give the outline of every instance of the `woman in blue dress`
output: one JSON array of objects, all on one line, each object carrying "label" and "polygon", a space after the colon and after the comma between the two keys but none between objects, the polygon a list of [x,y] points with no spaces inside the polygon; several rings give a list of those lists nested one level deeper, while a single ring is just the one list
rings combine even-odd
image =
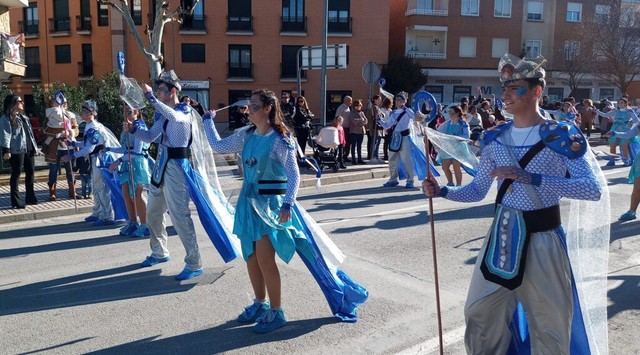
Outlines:
[{"label": "woman in blue dress", "polygon": [[[150,184],[150,167],[147,156],[147,152],[149,144],[143,142],[130,133],[126,129],[121,133],[120,140],[121,146],[116,148],[108,148],[109,151],[123,155],[109,166],[110,171],[118,170],[118,179],[122,187],[123,197],[127,209],[129,221],[120,231],[120,235],[135,237],[142,237],[150,235],[150,231],[146,221],[146,203],[142,196],[143,190]],[[131,125],[135,122],[140,126],[147,127],[142,119],[138,110],[132,109],[127,106],[125,108],[125,125]]]},{"label": "woman in blue dress", "polygon": [[[461,106],[454,106],[449,109],[449,119],[438,128],[438,131],[446,134],[460,137],[466,139],[470,139],[469,124],[462,118],[463,112]],[[461,164],[443,151],[439,151],[437,159],[441,162],[447,181],[447,186],[454,186],[453,181],[453,177],[451,171],[451,167],[453,167],[453,176],[455,174],[456,186],[460,186],[462,181],[462,175]]]},{"label": "woman in blue dress", "polygon": [[203,117],[206,133],[213,150],[222,153],[241,152],[244,180],[235,211],[233,233],[241,240],[241,247],[255,296],[254,302],[245,308],[236,320],[242,323],[257,323],[253,328],[256,333],[270,332],[285,325],[286,320],[281,303],[281,280],[275,257],[276,253],[287,264],[297,252],[317,280],[329,303],[334,315],[344,321],[356,322],[356,307],[367,299],[367,291],[348,277],[345,273],[331,265],[320,251],[319,244],[311,231],[308,215],[295,203],[300,177],[297,163],[295,143],[283,122],[283,117],[276,95],[267,89],[252,92],[249,118],[253,125],[236,131],[226,139],[220,139],[212,120],[216,111],[210,111]]},{"label": "woman in blue dress", "polygon": [[[612,124],[610,131],[620,133],[629,131],[632,125],[640,122],[640,121],[637,115],[628,105],[627,99],[623,98],[618,100],[618,105],[616,109],[605,113],[598,110],[597,112],[600,116],[607,117]],[[637,140],[637,138],[621,138],[616,135],[612,135],[609,139],[610,153],[615,155],[617,146],[620,145],[621,149],[621,156],[625,167],[626,166],[632,166],[633,158],[630,154],[629,145],[633,140]],[[615,166],[615,159],[610,159],[606,166]]]}]

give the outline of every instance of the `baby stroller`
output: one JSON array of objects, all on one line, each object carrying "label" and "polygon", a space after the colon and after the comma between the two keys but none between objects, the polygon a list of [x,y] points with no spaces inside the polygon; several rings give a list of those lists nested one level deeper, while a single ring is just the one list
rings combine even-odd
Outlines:
[{"label": "baby stroller", "polygon": [[[339,144],[338,129],[332,126],[323,127],[320,125],[314,125],[312,128],[312,134],[309,143],[313,150],[314,157],[319,166],[320,170],[324,170],[324,168],[332,168],[334,172],[338,171],[339,166],[338,163],[337,148]],[[317,132],[317,134],[313,136],[313,132]]]}]

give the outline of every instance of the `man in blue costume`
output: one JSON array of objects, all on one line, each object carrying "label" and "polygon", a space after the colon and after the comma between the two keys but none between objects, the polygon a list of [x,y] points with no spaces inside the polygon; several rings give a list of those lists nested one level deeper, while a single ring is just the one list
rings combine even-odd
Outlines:
[{"label": "man in blue costume", "polygon": [[169,251],[167,247],[168,236],[165,227],[164,213],[169,209],[170,217],[186,251],[185,266],[182,272],[176,276],[176,280],[184,280],[199,276],[203,273],[200,253],[195,230],[189,207],[189,190],[181,163],[189,160],[192,137],[192,108],[184,103],[180,103],[178,97],[181,86],[175,71],[162,72],[156,81],[158,100],[151,92],[150,87],[146,86],[145,95],[156,110],[156,119],[153,126],[148,131],[134,124],[130,131],[137,138],[148,143],[158,140],[158,154],[152,174],[147,207],[147,222],[151,233],[150,240],[151,254],[140,264],[145,267],[169,261]]},{"label": "man in blue costume", "polygon": [[602,182],[599,167],[595,166],[585,138],[573,124],[544,120],[539,111],[538,103],[545,85],[544,59],[527,60],[505,55],[499,65],[500,78],[504,89],[503,98],[506,110],[515,117],[512,121],[485,133],[482,139],[483,147],[477,173],[470,184],[460,187],[440,187],[434,177],[423,182],[424,193],[429,197],[440,196],[454,201],[471,202],[483,200],[495,179],[499,180],[494,221],[480,253],[473,274],[465,307],[466,332],[465,342],[468,354],[591,354],[606,349],[606,325],[603,339],[587,339],[587,329],[593,328],[593,315],[585,313],[581,305],[583,292],[579,300],[576,287],[582,287],[571,265],[577,262],[561,225],[559,204],[561,198],[595,201],[608,198],[606,187]]}]

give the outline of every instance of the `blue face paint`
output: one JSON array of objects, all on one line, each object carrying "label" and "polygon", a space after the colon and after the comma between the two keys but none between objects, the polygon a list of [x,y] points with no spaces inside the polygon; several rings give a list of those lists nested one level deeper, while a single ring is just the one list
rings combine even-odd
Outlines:
[{"label": "blue face paint", "polygon": [[523,86],[519,86],[515,91],[515,92],[518,97],[522,97],[523,96],[527,93],[528,89],[527,87]]}]

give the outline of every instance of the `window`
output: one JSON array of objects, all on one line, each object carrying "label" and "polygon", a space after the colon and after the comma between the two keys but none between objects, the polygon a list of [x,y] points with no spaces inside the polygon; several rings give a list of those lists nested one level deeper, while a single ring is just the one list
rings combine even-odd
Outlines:
[{"label": "window", "polygon": [[228,0],[228,22],[227,31],[235,31],[252,32],[253,30],[252,23],[251,0]]},{"label": "window", "polygon": [[501,58],[505,53],[509,53],[509,39],[507,38],[493,38],[492,41],[492,58]]},{"label": "window", "polygon": [[528,1],[527,8],[527,20],[530,21],[542,21],[543,19],[543,15],[544,3],[541,1]]},{"label": "window", "polygon": [[[183,21],[181,25],[181,30],[186,30],[205,31],[206,29],[205,23],[204,6],[204,0],[197,1],[197,3],[191,15],[187,15],[183,16]],[[190,11],[193,6],[194,0],[182,0],[182,7]]]},{"label": "window", "polygon": [[541,55],[542,40],[529,40],[526,42],[525,51],[526,57],[531,58],[535,58]]},{"label": "window", "polygon": [[91,31],[91,23],[90,4],[90,0],[80,0],[80,15],[76,17],[76,31]]},{"label": "window", "polygon": [[196,44],[184,43],[181,45],[182,59],[182,63],[206,63],[205,56],[205,44]]},{"label": "window", "polygon": [[55,48],[55,61],[58,65],[59,64],[71,63],[71,46],[69,45],[56,45]]},{"label": "window", "polygon": [[27,67],[26,69],[25,76],[26,79],[39,79],[41,75],[40,70],[39,51],[39,47],[25,47],[25,63]]},{"label": "window", "polygon": [[497,17],[511,17],[511,13],[512,1],[510,0],[495,0],[494,5],[494,16]]},{"label": "window", "polygon": [[252,70],[251,45],[229,45],[229,68],[228,77],[241,77],[252,78]]},{"label": "window", "polygon": [[566,61],[570,61],[575,60],[578,55],[579,55],[580,47],[580,42],[578,41],[574,41],[566,40],[564,44],[564,57]]},{"label": "window", "polygon": [[23,9],[23,27],[22,31],[27,35],[35,35],[39,33],[38,27],[39,25],[39,21],[37,3],[29,3],[29,6]]},{"label": "window", "polygon": [[132,18],[134,21],[135,25],[141,25],[142,23],[142,11],[141,0],[130,0],[130,9]]},{"label": "window", "polygon": [[599,91],[599,96],[600,100],[607,99],[613,99],[615,93],[615,89],[613,88],[600,88]]},{"label": "window", "polygon": [[306,21],[304,13],[304,0],[282,0],[282,21],[281,32],[306,32]]},{"label": "window", "polygon": [[425,86],[424,89],[433,95],[437,102],[442,103],[444,99],[443,92],[443,86]]},{"label": "window", "polygon": [[474,37],[460,37],[459,48],[459,56],[462,57],[475,57],[476,55],[476,38]]},{"label": "window", "polygon": [[569,22],[581,22],[582,4],[582,3],[569,2],[567,6],[567,10],[566,21]]},{"label": "window", "polygon": [[92,44],[82,44],[82,61],[80,64],[80,76],[89,76],[93,75],[92,49]]},{"label": "window", "polygon": [[98,6],[98,26],[108,26],[109,24],[109,14],[108,9],[109,11],[109,5],[99,3]]},{"label": "window", "polygon": [[548,96],[550,101],[552,102],[561,101],[564,97],[564,89],[562,88],[554,88],[550,87],[549,89],[548,87]]},{"label": "window", "polygon": [[56,32],[66,32],[70,31],[70,24],[69,11],[68,0],[54,0],[54,6],[53,31]]},{"label": "window", "polygon": [[479,0],[462,0],[461,8],[461,15],[466,16],[479,16]]},{"label": "window", "polygon": [[596,5],[595,10],[595,18],[596,22],[603,23],[607,22],[609,18],[611,7],[610,5]]},{"label": "window", "polygon": [[328,32],[333,33],[351,33],[352,31],[351,25],[350,8],[350,0],[329,0],[328,7]]},{"label": "window", "polygon": [[460,103],[462,98],[465,97],[469,97],[471,94],[471,86],[454,86],[453,89],[453,95],[452,102],[456,103]]},{"label": "window", "polygon": [[[281,74],[281,78],[297,78],[297,67],[298,61],[297,57],[298,51],[302,46],[296,46],[286,45],[282,47],[282,55]],[[305,73],[303,70],[301,73],[301,77],[306,77]]]}]

